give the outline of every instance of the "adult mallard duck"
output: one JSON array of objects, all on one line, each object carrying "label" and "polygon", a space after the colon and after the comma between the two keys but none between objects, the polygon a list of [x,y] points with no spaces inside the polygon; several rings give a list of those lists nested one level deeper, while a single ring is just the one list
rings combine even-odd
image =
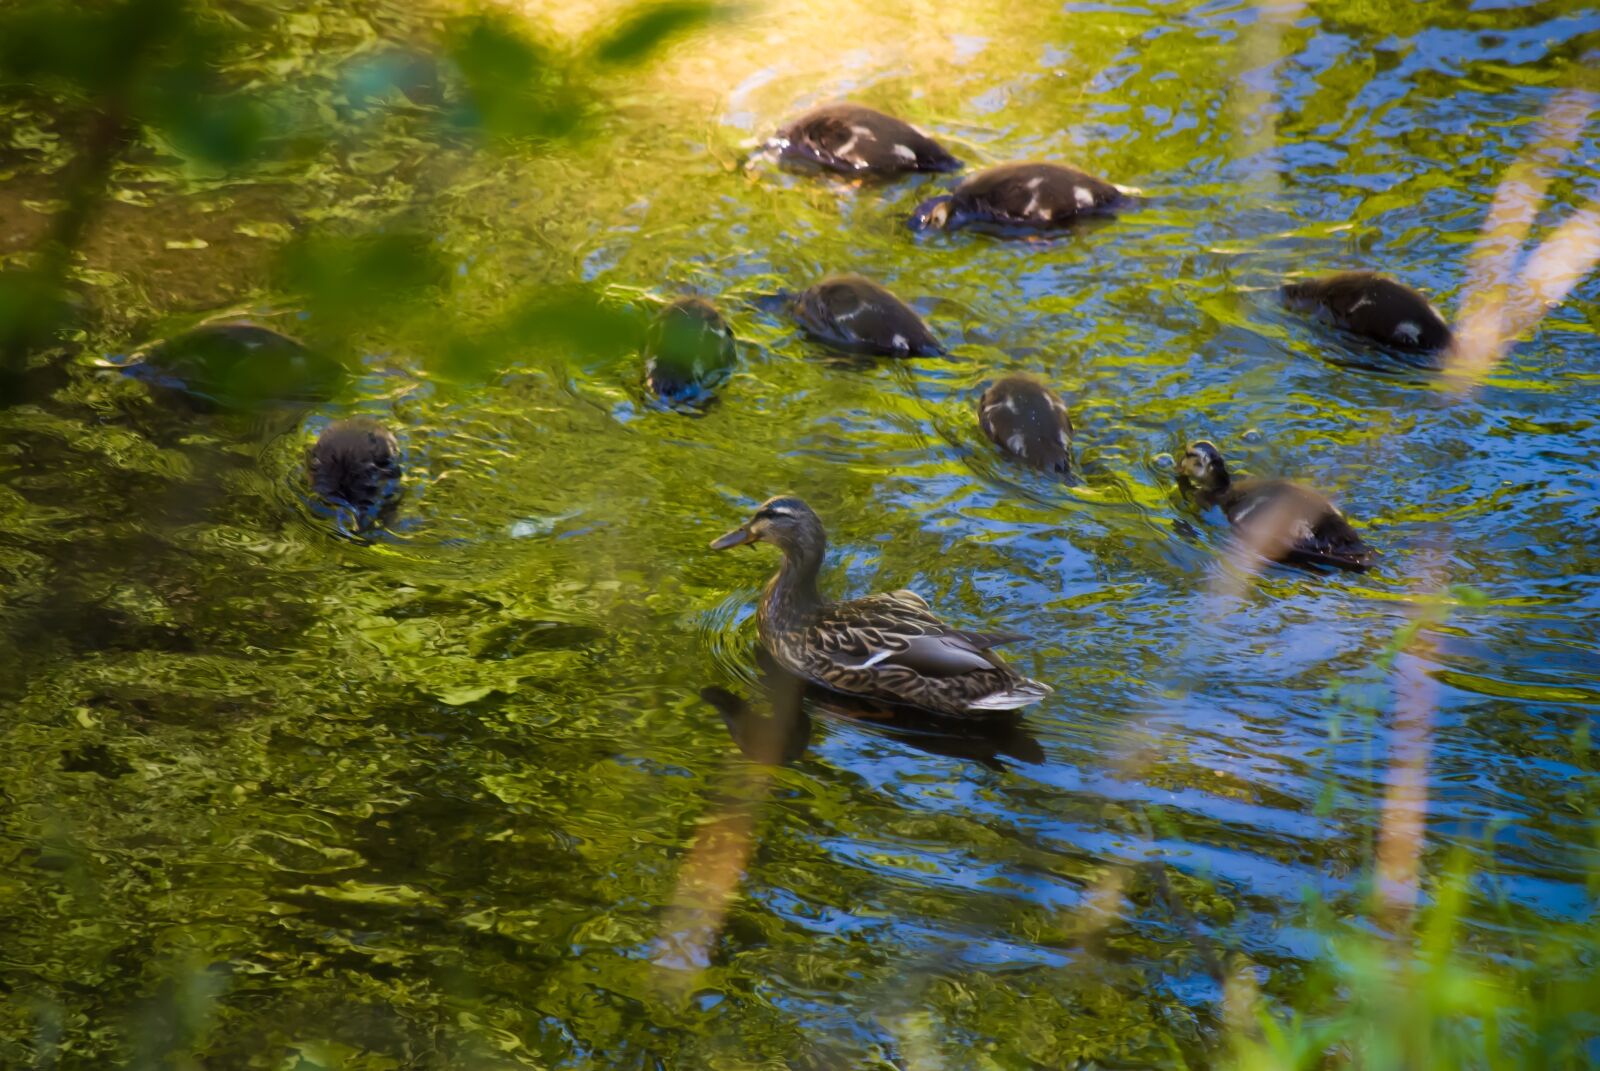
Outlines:
[{"label": "adult mallard duck", "polygon": [[371,528],[395,502],[402,473],[399,445],[395,437],[382,423],[366,418],[353,418],[332,423],[325,428],[309,451],[306,461],[308,479],[314,493],[335,507],[347,507],[355,512],[358,528]]},{"label": "adult mallard duck", "polygon": [[962,163],[931,138],[901,120],[861,105],[840,101],[819,107],[788,123],[768,144],[785,164],[852,175],[890,176],[912,171],[945,172],[959,170]]},{"label": "adult mallard duck", "polygon": [[1072,425],[1065,402],[1040,380],[1024,374],[1011,374],[998,379],[986,389],[979,402],[979,419],[982,430],[1002,450],[1036,468],[1063,475],[1071,471]]},{"label": "adult mallard duck", "polygon": [[709,544],[716,551],[758,542],[774,543],[784,554],[783,564],[766,587],[757,616],[760,639],[779,664],[797,676],[835,691],[912,705],[932,712],[960,717],[979,717],[1018,709],[1043,699],[1052,689],[1017,673],[991,650],[996,646],[1023,638],[1017,634],[968,632],[951,627],[934,615],[923,599],[906,589],[839,603],[824,602],[815,586],[826,548],[826,535],[820,519],[802,499],[781,495],[765,502],[746,523]]},{"label": "adult mallard duck", "polygon": [[913,230],[952,229],[974,224],[998,231],[1037,231],[1066,229],[1085,216],[1106,212],[1129,201],[1132,192],[1068,166],[1045,162],[1019,162],[997,166],[968,177],[949,194],[931,198],[917,207],[909,222]]},{"label": "adult mallard duck", "polygon": [[1252,550],[1271,560],[1326,565],[1356,571],[1367,570],[1373,553],[1334,504],[1312,489],[1284,480],[1233,480],[1218,447],[1204,439],[1190,444],[1178,465],[1179,481],[1202,508],[1219,507],[1237,533]]},{"label": "adult mallard duck", "polygon": [[885,287],[859,275],[845,274],[826,278],[799,294],[792,302],[792,314],[802,328],[815,338],[840,349],[884,356],[918,356],[943,354],[943,347],[917,313]]},{"label": "adult mallard duck", "polygon": [[1435,353],[1448,347],[1452,340],[1452,331],[1442,315],[1418,291],[1398,281],[1367,271],[1350,271],[1282,285],[1281,296],[1290,307],[1315,312],[1345,330],[1386,346],[1419,353]]}]

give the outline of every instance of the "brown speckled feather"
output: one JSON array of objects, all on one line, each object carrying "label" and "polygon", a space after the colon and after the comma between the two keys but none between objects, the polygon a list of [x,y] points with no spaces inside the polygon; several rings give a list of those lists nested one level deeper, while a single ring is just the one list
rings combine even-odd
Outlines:
[{"label": "brown speckled feather", "polygon": [[1249,545],[1274,552],[1267,555],[1282,560],[1325,564],[1358,571],[1367,569],[1372,552],[1341,513],[1326,497],[1306,487],[1283,480],[1234,481],[1215,501]]},{"label": "brown speckled feather", "polygon": [[1276,561],[1323,564],[1356,571],[1367,569],[1373,553],[1344,516],[1330,501],[1315,491],[1286,480],[1234,480],[1220,451],[1209,440],[1190,442],[1177,466],[1180,483],[1202,508],[1220,507],[1241,541],[1254,553]]},{"label": "brown speckled feather", "polygon": [[886,356],[917,356],[942,354],[942,346],[916,312],[883,286],[858,275],[840,275],[824,279],[800,294],[793,304],[794,319],[813,337],[843,349]]},{"label": "brown speckled feather", "polygon": [[1292,307],[1313,310],[1339,327],[1384,345],[1412,352],[1436,352],[1448,347],[1452,340],[1452,332],[1446,321],[1421,293],[1403,283],[1369,272],[1345,272],[1319,278],[1285,284],[1282,288],[1283,299]]},{"label": "brown speckled feather", "polygon": [[1105,211],[1124,202],[1127,198],[1116,186],[1071,167],[1050,163],[1011,163],[982,171],[961,183],[952,194],[952,206],[956,216],[988,224],[1044,229],[1068,226],[1078,217]]},{"label": "brown speckled feather", "polygon": [[893,175],[911,171],[957,171],[962,164],[939,144],[904,121],[859,104],[837,103],[820,107],[796,119],[779,132],[773,142],[783,162],[821,168],[845,174]]},{"label": "brown speckled feather", "polygon": [[1065,403],[1044,384],[1030,376],[1014,374],[1003,377],[987,388],[979,402],[979,424],[989,439],[1007,453],[1036,468],[1064,475],[1071,470],[1072,423]]},{"label": "brown speckled feather", "polygon": [[779,662],[805,678],[839,691],[905,702],[941,713],[961,715],[972,713],[972,704],[1032,684],[1013,670],[989,648],[1024,638],[1014,633],[982,634],[955,629],[936,618],[921,599],[909,592],[895,592],[825,606],[818,617],[808,622],[784,620],[780,615],[763,612],[760,619],[762,638]]}]

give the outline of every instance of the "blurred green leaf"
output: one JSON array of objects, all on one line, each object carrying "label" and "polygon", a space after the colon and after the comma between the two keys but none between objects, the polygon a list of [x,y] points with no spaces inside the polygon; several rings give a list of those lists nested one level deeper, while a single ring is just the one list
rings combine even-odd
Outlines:
[{"label": "blurred green leaf", "polygon": [[281,285],[303,296],[308,310],[327,320],[347,324],[353,319],[380,315],[386,307],[412,302],[426,289],[446,284],[449,271],[436,244],[428,236],[408,231],[349,236],[319,236],[302,239],[287,246],[279,263]]},{"label": "blurred green leaf", "polygon": [[461,21],[450,36],[449,52],[467,92],[466,108],[457,114],[458,122],[494,137],[514,139],[569,137],[579,126],[586,108],[584,97],[572,83],[568,70],[551,51],[530,39],[507,19],[482,16]]},{"label": "blurred green leaf", "polygon": [[594,58],[603,63],[626,64],[639,62],[670,38],[723,13],[725,9],[722,5],[693,0],[668,0],[666,2],[641,5],[625,16],[618,26],[598,42],[594,49]]},{"label": "blurred green leaf", "polygon": [[222,38],[210,35],[187,35],[176,44],[180,62],[152,72],[140,87],[137,114],[140,121],[164,133],[176,150],[210,163],[236,167],[254,156],[263,138],[266,124],[260,104],[245,94],[228,92],[208,66],[227,45]]},{"label": "blurred green leaf", "polygon": [[634,354],[642,342],[646,322],[638,310],[609,303],[588,287],[573,285],[538,297],[522,305],[508,320],[508,339],[515,344],[555,347],[564,354],[614,360]]},{"label": "blurred green leaf", "polygon": [[65,85],[83,91],[92,75],[105,70],[107,59],[104,36],[93,31],[93,20],[85,13],[55,9],[40,4],[0,13],[0,82],[25,85]]},{"label": "blurred green leaf", "polygon": [[434,56],[426,52],[396,48],[375,55],[367,56],[350,64],[343,73],[344,89],[351,102],[359,106],[368,106],[398,92],[414,105],[438,105],[443,102],[437,62]]},{"label": "blurred green leaf", "polygon": [[0,271],[0,356],[25,352],[47,344],[70,316],[70,306],[58,280],[44,277],[34,270]]},{"label": "blurred green leaf", "polygon": [[265,121],[261,110],[255,101],[239,97],[211,97],[196,95],[175,95],[162,102],[161,107],[150,115],[151,124],[163,130],[175,148],[188,155],[209,163],[225,166],[239,166],[255,158],[265,132]]},{"label": "blurred green leaf", "polygon": [[236,39],[183,0],[129,0],[107,8],[84,8],[60,4],[38,4],[0,15],[0,80],[81,97],[99,109],[153,128],[177,151],[218,165],[236,166],[250,159],[261,144],[265,124],[260,104],[226,85],[217,73]]},{"label": "blurred green leaf", "polygon": [[0,81],[74,91],[87,96],[99,96],[125,86],[152,45],[174,35],[185,15],[183,0],[129,0],[113,7],[83,8],[57,2],[35,3],[0,14]]},{"label": "blurred green leaf", "polygon": [[600,365],[635,356],[647,326],[644,317],[635,309],[610,302],[588,285],[576,283],[552,289],[516,303],[489,328],[470,332],[445,328],[428,346],[430,370],[439,377],[460,382],[480,381],[519,363],[537,359],[571,362],[578,360]]}]

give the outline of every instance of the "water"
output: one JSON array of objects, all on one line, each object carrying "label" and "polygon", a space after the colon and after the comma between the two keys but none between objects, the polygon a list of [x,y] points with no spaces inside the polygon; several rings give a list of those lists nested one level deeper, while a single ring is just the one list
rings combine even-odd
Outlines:
[{"label": "water", "polygon": [[[1592,921],[1596,784],[1588,743],[1600,697],[1597,283],[1587,280],[1465,401],[1275,307],[1269,290],[1286,271],[1391,270],[1453,312],[1496,184],[1600,30],[1578,4],[1255,7],[1239,4],[877,5],[770,4],[681,40],[656,62],[604,83],[611,100],[587,139],[540,154],[429,145],[405,112],[343,115],[342,137],[280,181],[195,174],[146,152],[123,169],[82,269],[98,324],[67,381],[40,402],[0,411],[0,695],[6,697],[0,767],[0,1063],[93,1066],[193,1051],[214,1067],[1047,1067],[1208,1062],[1225,1036],[1214,956],[1241,956],[1269,999],[1289,1001],[1327,938],[1307,900],[1358,910],[1380,822],[1399,682],[1420,682],[1431,717],[1425,869],[1464,851],[1475,871],[1461,946],[1485,969],[1515,968],[1553,928]],[[304,329],[265,268],[292,224],[404,212],[435,233],[455,273],[416,313],[482,324],[510,293],[579,277],[624,298],[712,297],[740,336],[740,368],[701,418],[649,410],[631,364],[508,351],[481,387],[433,374],[417,334],[365,324],[365,377],[339,402],[288,417],[195,415],[90,364],[208,311],[239,310]],[[752,614],[771,548],[712,555],[704,545],[780,490],[811,501],[833,540],[823,587],[838,596],[910,586],[952,620],[1031,635],[1010,657],[1057,691],[1013,732],[988,741],[904,732],[815,703],[802,756],[780,768],[750,764],[701,690],[721,687],[761,715]],[[902,222],[940,178],[861,187],[741,165],[751,142],[808,105],[847,94],[914,120],[974,164],[1049,156],[1145,191],[1147,204],[1110,224],[1046,243],[908,233]],[[1278,570],[1230,587],[1215,516],[1183,533],[1168,456],[1203,434],[1250,474],[1300,477],[1339,501],[1382,555],[1366,576]],[[340,539],[302,498],[301,451],[325,422],[354,412],[385,418],[406,443],[409,490],[395,529],[369,544]],[[918,305],[952,355],[900,362],[829,361],[761,299],[839,270],[867,273]],[[976,430],[976,395],[1006,369],[1041,374],[1069,399],[1083,480],[1057,485],[1002,460]],[[264,16],[283,32],[236,72],[297,71],[313,100],[332,98],[369,37],[422,33],[409,8],[327,9]],[[17,249],[39,232],[55,147],[15,136],[0,191]],[[1557,172],[1535,238],[1597,192],[1593,128]],[[592,14],[556,7],[539,14],[558,33],[587,33]],[[1436,623],[1388,663],[1419,611]]]}]

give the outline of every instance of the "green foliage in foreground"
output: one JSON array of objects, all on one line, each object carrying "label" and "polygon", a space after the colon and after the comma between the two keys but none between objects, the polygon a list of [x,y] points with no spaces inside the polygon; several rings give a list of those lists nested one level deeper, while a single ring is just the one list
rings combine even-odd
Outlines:
[{"label": "green foliage in foreground", "polygon": [[[70,267],[101,203],[108,197],[111,171],[125,154],[168,154],[236,177],[277,174],[290,159],[304,159],[340,136],[336,119],[326,105],[307,109],[292,84],[236,84],[223,74],[226,57],[271,49],[279,43],[233,12],[190,0],[125,0],[114,4],[30,4],[0,13],[0,92],[18,105],[56,114],[79,135],[80,151],[61,173],[61,208],[31,261],[0,272],[0,401],[22,389],[17,375],[83,324],[84,304],[71,284]],[[606,68],[641,63],[658,45],[725,11],[714,4],[675,1],[633,9],[610,31],[576,51],[542,43],[506,15],[447,15],[431,51],[387,52],[357,66],[344,79],[348,102],[363,106],[386,100],[421,117],[408,136],[432,142],[443,152],[458,151],[462,137],[486,146],[531,148],[583,137],[604,110],[599,80]],[[420,353],[436,355],[446,376],[478,378],[499,370],[483,353],[483,309],[466,329],[446,319],[416,315],[423,302],[440,306],[450,277],[436,243],[405,217],[305,228],[280,258],[280,296],[299,301],[321,343],[340,349],[377,322],[412,326]],[[573,279],[555,299],[533,295],[512,299],[506,323],[488,333],[513,336],[562,324],[555,343],[582,340],[590,352],[616,357],[638,343],[636,317]]]},{"label": "green foliage in foreground", "polygon": [[1311,969],[1289,1013],[1256,1005],[1246,983],[1233,988],[1232,1065],[1240,1071],[1281,1071],[1334,1067],[1379,1071],[1472,1068],[1500,1071],[1590,1067],[1599,1016],[1593,996],[1600,976],[1600,935],[1588,924],[1559,923],[1513,961],[1494,963],[1469,954],[1475,945],[1465,917],[1474,881],[1465,856],[1458,853],[1448,864],[1419,919],[1414,937],[1397,939],[1375,932],[1371,918],[1340,918],[1324,905],[1311,904],[1310,913],[1328,951]]}]

